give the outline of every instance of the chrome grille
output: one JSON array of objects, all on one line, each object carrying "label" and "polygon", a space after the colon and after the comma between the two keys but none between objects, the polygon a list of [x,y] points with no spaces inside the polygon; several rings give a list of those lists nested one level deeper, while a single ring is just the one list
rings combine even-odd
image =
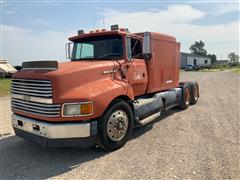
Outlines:
[{"label": "chrome grille", "polygon": [[42,116],[51,117],[56,117],[60,115],[60,105],[58,104],[53,104],[52,99],[52,86],[51,81],[47,80],[41,80],[19,79],[12,79],[11,89],[12,97],[11,105],[13,110],[15,110],[33,114]]},{"label": "chrome grille", "polygon": [[20,79],[12,79],[11,91],[13,94],[17,94],[26,95],[37,97],[50,98],[52,97],[52,88],[51,81],[47,80],[38,80]]},{"label": "chrome grille", "polygon": [[30,102],[18,99],[12,99],[11,104],[13,109],[17,109],[16,110],[25,112],[37,115],[45,116],[50,117],[55,117],[59,116],[60,109],[60,105],[52,104],[47,104],[32,102]]}]

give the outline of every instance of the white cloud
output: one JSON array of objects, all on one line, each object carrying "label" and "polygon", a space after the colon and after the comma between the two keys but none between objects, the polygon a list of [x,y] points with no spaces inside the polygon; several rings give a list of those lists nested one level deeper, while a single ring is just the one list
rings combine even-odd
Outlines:
[{"label": "white cloud", "polygon": [[142,20],[150,20],[156,22],[169,22],[169,21],[174,23],[183,22],[190,22],[194,20],[202,18],[205,14],[204,12],[195,9],[188,5],[171,5],[173,6],[169,6],[166,10],[160,11],[155,10],[157,9],[150,9],[150,11],[136,12],[124,12],[113,10],[107,10],[105,11],[106,23],[116,23],[116,21],[124,23],[126,21],[125,20],[133,22],[146,23],[148,22]]},{"label": "white cloud", "polygon": [[12,64],[16,65],[20,65],[23,61],[30,60],[65,60],[65,44],[68,40],[67,41],[68,36],[73,33],[68,33],[48,31],[44,31],[38,32],[11,26],[2,25],[2,46],[3,44],[2,51],[3,49],[2,56],[3,59],[8,59]]},{"label": "white cloud", "polygon": [[157,11],[131,12],[120,11],[114,10],[107,10],[105,15],[106,19],[105,21],[107,26],[109,26],[112,24],[118,24],[122,27],[127,27],[131,32],[148,31],[153,31],[160,32],[168,34],[175,36],[180,43],[181,41],[182,51],[189,51],[189,46],[196,41],[201,40],[205,41],[206,48],[209,52],[217,54],[220,59],[221,54],[225,59],[228,53],[232,51],[239,52],[239,22],[235,22],[223,24],[213,25],[196,25],[192,23],[192,21],[203,18],[205,15],[205,13],[192,7],[188,5],[175,5],[169,7],[165,10],[161,11]]},{"label": "white cloud", "polygon": [[[114,10],[105,10],[105,23],[106,27],[110,27],[111,24],[118,24],[122,27],[128,27],[131,32],[152,31],[161,32],[175,36],[179,42],[181,42],[182,51],[189,51],[189,47],[194,41],[203,40],[209,53],[216,53],[219,58],[222,54],[225,59],[228,53],[234,51],[239,53],[239,22],[235,22],[215,25],[208,25],[202,26],[193,24],[192,21],[200,19],[206,16],[206,14],[199,10],[195,9],[189,5],[174,5],[169,7],[165,10],[151,9],[147,11],[139,12],[130,12]],[[77,33],[73,32],[38,31],[34,31],[26,29],[4,25],[2,25],[2,58],[7,59],[14,65],[20,65],[23,61],[30,60],[65,60],[65,44],[69,36]],[[35,21],[42,21],[40,18]],[[45,21],[46,24],[51,22]]]},{"label": "white cloud", "polygon": [[239,11],[239,2],[234,2],[236,3],[227,2],[229,3],[217,3],[207,4],[207,8],[208,7],[206,10],[208,14],[218,16],[223,15],[227,13],[238,11]]}]

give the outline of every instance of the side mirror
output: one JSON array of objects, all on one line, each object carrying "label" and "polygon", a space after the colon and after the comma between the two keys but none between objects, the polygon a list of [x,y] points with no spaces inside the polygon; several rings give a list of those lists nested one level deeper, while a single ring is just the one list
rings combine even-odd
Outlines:
[{"label": "side mirror", "polygon": [[150,32],[144,32],[143,45],[143,50],[142,54],[144,59],[146,60],[150,60],[152,57],[151,49],[151,45]]},{"label": "side mirror", "polygon": [[72,57],[73,43],[74,42],[68,42],[67,44],[66,42],[65,49],[66,57],[67,59],[71,59]]}]

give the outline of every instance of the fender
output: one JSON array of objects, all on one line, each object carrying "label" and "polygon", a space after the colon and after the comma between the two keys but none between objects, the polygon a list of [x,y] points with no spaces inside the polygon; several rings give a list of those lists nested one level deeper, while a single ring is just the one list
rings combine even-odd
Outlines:
[{"label": "fender", "polygon": [[[106,78],[84,84],[76,88],[72,89],[60,96],[59,100],[64,103],[71,102],[92,101],[93,103],[93,115],[86,117],[78,117],[78,119],[81,118],[81,120],[85,120],[97,118],[101,116],[112,101],[114,99],[119,96],[123,95],[129,97],[129,99],[134,100],[134,96],[133,91],[131,85],[126,82],[122,80],[115,80],[117,79],[112,80],[111,78]],[[73,116],[72,120],[76,118],[74,117]]]}]

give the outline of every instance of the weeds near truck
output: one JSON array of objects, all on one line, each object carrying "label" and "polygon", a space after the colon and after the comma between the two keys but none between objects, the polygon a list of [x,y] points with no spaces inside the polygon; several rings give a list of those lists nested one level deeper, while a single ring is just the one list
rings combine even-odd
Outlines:
[{"label": "weeds near truck", "polygon": [[0,96],[6,96],[10,94],[11,79],[5,78],[0,78]]},{"label": "weeds near truck", "polygon": [[[234,66],[232,67],[228,65],[216,65],[218,66],[214,66],[207,68],[200,69],[197,71],[194,72],[214,72],[227,71],[232,71],[238,73],[240,73],[240,66],[238,65],[239,66]],[[185,72],[185,70],[181,70],[180,72]],[[195,71],[191,71],[193,72]]]},{"label": "weeds near truck", "polygon": [[238,67],[234,69],[234,72],[239,74],[240,76],[240,67]]}]

